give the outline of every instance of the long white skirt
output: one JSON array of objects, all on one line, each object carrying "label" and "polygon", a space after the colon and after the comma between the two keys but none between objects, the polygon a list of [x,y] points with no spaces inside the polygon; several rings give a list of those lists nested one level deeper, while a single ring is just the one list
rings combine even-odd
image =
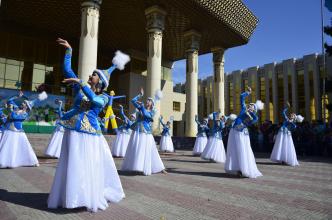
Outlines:
[{"label": "long white skirt", "polygon": [[204,150],[208,141],[207,137],[205,136],[198,136],[200,137],[196,137],[195,144],[193,150],[193,155],[201,155],[201,154]]},{"label": "long white skirt", "polygon": [[168,136],[161,136],[160,143],[160,151],[167,152],[174,152],[174,148],[171,136],[167,135]]},{"label": "long white skirt", "polygon": [[142,132],[134,131],[131,135],[127,150],[122,166],[122,170],[127,171],[137,171],[142,172],[146,175],[150,175],[153,173],[157,173],[163,171],[165,168],[163,163],[160,157],[152,134],[147,134]]},{"label": "long white skirt", "polygon": [[254,155],[251,147],[249,135],[231,128],[229,135],[227,147],[227,151],[225,167],[225,171],[228,173],[236,173],[241,170],[242,176],[252,178],[256,178],[262,175],[258,169],[256,164]]},{"label": "long white skirt", "polygon": [[26,132],[20,132],[8,130],[4,130],[0,143],[0,167],[3,168],[7,167],[12,168],[23,166],[36,166],[39,164],[35,153],[25,133]]},{"label": "long white skirt", "polygon": [[208,141],[204,150],[201,155],[201,158],[207,160],[212,160],[218,163],[224,163],[226,159],[226,156],[224,147],[222,139],[219,139],[215,137],[209,137]]},{"label": "long white skirt", "polygon": [[64,133],[64,131],[59,130],[55,130],[53,134],[50,141],[48,146],[46,150],[45,151],[45,155],[47,155],[53,157],[59,158],[60,156],[62,141]]},{"label": "long white skirt", "polygon": [[56,171],[53,183],[48,200],[48,208],[54,208],[61,207],[68,208],[87,207],[88,210],[95,212],[99,209],[105,210],[108,206],[108,201],[113,202],[118,202],[125,197],[118,173],[115,165],[108,145],[103,135],[98,136],[66,129],[63,138],[60,157]]},{"label": "long white skirt", "polygon": [[126,153],[128,145],[130,138],[130,134],[122,132],[119,132],[116,137],[116,139],[111,147],[112,150],[111,151],[113,156],[120,157],[124,157]]},{"label": "long white skirt", "polygon": [[291,134],[286,134],[282,132],[278,132],[276,139],[270,159],[273,161],[278,162],[284,162],[290,166],[294,166],[299,165],[296,153]]}]

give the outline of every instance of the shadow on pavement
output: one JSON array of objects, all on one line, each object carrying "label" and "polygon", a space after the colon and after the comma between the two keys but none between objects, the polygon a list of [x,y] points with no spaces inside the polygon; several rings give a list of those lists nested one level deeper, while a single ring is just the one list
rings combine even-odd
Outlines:
[{"label": "shadow on pavement", "polygon": [[210,177],[225,178],[239,179],[243,179],[245,177],[239,177],[239,176],[226,173],[220,172],[221,173],[209,172],[201,172],[183,171],[177,170],[177,168],[168,168],[166,169],[168,173],[177,174],[191,175],[198,176],[206,176]]},{"label": "shadow on pavement", "polygon": [[2,189],[0,189],[0,201],[8,202],[11,203],[43,211],[59,214],[69,214],[82,212],[86,212],[86,208],[67,209],[61,208],[55,209],[51,209],[47,208],[47,205],[48,193],[37,193],[15,192],[10,192],[6,190]]}]

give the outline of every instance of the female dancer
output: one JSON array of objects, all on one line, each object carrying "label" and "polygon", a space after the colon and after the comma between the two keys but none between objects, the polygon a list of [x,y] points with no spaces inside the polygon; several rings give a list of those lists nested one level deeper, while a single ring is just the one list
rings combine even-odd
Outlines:
[{"label": "female dancer", "polygon": [[[7,103],[9,107],[8,110],[10,110],[5,126],[4,132],[0,142],[0,168],[13,168],[23,166],[38,166],[39,164],[35,153],[23,129],[23,122],[29,117],[29,113],[34,105],[39,101],[43,101],[47,98],[47,94],[44,92],[39,94],[37,99],[30,101],[24,100],[19,108],[17,106],[14,99],[10,99]],[[24,96],[22,92],[20,92],[20,97]]]},{"label": "female dancer", "polygon": [[[64,127],[60,124],[60,120],[57,120],[56,123],[56,127],[54,131],[48,146],[45,151],[45,155],[47,155],[53,157],[59,158],[60,156],[62,142],[64,131]],[[63,114],[62,113],[62,101],[60,100],[56,100],[56,104],[59,104],[58,111],[59,118],[61,118]]]},{"label": "female dancer", "polygon": [[171,121],[167,121],[167,122],[165,125],[163,122],[163,118],[161,115],[159,121],[163,128],[161,135],[160,144],[160,150],[164,152],[174,152],[174,148],[172,140],[170,133],[171,125]]},{"label": "female dancer", "polygon": [[201,154],[204,150],[208,141],[207,137],[209,132],[208,122],[208,118],[206,118],[201,122],[199,122],[198,117],[196,114],[195,118],[198,128],[198,132],[196,136],[196,139],[195,144],[193,150],[193,155],[196,156],[200,156]]},{"label": "female dancer", "polygon": [[210,160],[219,163],[224,163],[226,159],[225,151],[222,138],[222,130],[225,126],[225,123],[226,119],[223,115],[221,119],[217,118],[219,114],[218,112],[214,112],[212,113],[213,119],[213,127],[211,131],[211,135],[210,136],[207,144],[204,150],[201,155],[201,158],[206,160]]},{"label": "female dancer", "polygon": [[[48,208],[54,208],[61,207],[68,208],[85,207],[89,210],[95,212],[99,209],[105,210],[108,206],[108,201],[114,202],[118,202],[125,197],[118,173],[113,160],[108,144],[103,135],[98,120],[98,116],[108,102],[108,98],[101,93],[110,85],[108,81],[111,73],[116,68],[124,67],[123,63],[119,62],[118,57],[113,58],[113,66],[107,70],[94,70],[87,83],[84,82],[77,77],[71,68],[72,49],[67,41],[59,38],[57,42],[66,48],[66,53],[64,59],[64,74],[65,78],[64,83],[69,83],[73,85],[73,91],[75,96],[73,108],[62,116],[61,123],[65,128],[61,149],[61,154],[48,200]],[[125,57],[125,61],[129,61],[129,57]]]},{"label": "female dancer", "polygon": [[288,108],[285,108],[283,111],[284,122],[279,130],[273,149],[270,159],[273,161],[279,162],[287,164],[291,166],[295,166],[299,165],[292,137],[291,132],[293,130],[297,127],[296,126],[295,122],[302,122],[304,118],[300,115],[296,115],[295,113],[291,113],[289,118],[287,115]]},{"label": "female dancer", "polygon": [[255,103],[250,103],[247,107],[245,103],[245,98],[250,95],[251,91],[251,87],[248,87],[248,92],[242,93],[240,99],[241,107],[241,111],[234,123],[230,131],[228,140],[227,149],[226,161],[225,166],[225,171],[232,174],[237,173],[238,175],[247,177],[254,178],[258,177],[262,175],[257,168],[253,152],[252,151],[249,137],[249,133],[247,127],[257,122],[258,118],[257,111],[263,109],[263,103],[259,100]]},{"label": "female dancer", "polygon": [[127,171],[134,171],[143,172],[144,175],[149,175],[160,172],[166,173],[164,165],[159,155],[152,133],[152,127],[151,122],[153,122],[153,117],[155,113],[154,105],[154,101],[152,97],[147,98],[145,106],[138,100],[143,97],[144,92],[141,88],[141,92],[135,97],[131,100],[132,104],[138,109],[136,122],[132,126],[133,131],[130,139],[125,157],[122,166],[122,170]]},{"label": "female dancer", "polygon": [[117,130],[117,134],[116,139],[113,146],[112,147],[112,155],[116,157],[123,157],[125,156],[128,145],[130,138],[131,130],[130,128],[131,126],[134,122],[136,118],[136,116],[135,114],[131,114],[129,117],[129,118],[124,114],[123,107],[124,106],[120,105],[120,113],[123,119],[123,125],[120,126]]}]

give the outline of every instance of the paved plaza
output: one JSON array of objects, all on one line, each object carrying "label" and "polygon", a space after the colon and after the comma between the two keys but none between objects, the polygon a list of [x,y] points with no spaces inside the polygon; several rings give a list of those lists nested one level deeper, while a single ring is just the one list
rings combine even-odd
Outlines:
[{"label": "paved plaza", "polygon": [[[40,162],[40,167],[27,167],[12,169],[0,169],[0,220],[23,219],[113,219],[200,219],[311,219],[332,219],[332,160],[317,158],[300,158],[300,167],[292,167],[276,164],[269,161],[267,155],[256,155],[258,167],[264,176],[257,179],[238,178],[225,174],[222,164],[217,164],[204,161],[197,157],[192,157],[190,151],[178,151],[173,154],[161,155],[169,173],[146,176],[118,171],[127,197],[118,204],[111,204],[107,210],[91,213],[83,209],[68,210],[64,209],[54,210],[47,209],[46,203],[58,160],[41,157],[42,149],[36,149]],[[117,167],[121,165],[123,159],[115,159]]]}]

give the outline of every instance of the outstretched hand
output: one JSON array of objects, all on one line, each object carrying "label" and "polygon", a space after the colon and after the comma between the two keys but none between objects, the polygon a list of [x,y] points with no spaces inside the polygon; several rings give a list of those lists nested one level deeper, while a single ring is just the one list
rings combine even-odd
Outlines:
[{"label": "outstretched hand", "polygon": [[64,79],[62,82],[67,84],[74,83],[80,83],[80,79],[76,78],[66,78],[68,79]]},{"label": "outstretched hand", "polygon": [[67,48],[71,49],[71,47],[69,43],[65,40],[60,38],[59,37],[56,41],[58,42],[56,43],[60,43],[58,44],[65,46],[63,47]]},{"label": "outstretched hand", "polygon": [[144,90],[141,86],[140,91],[140,93],[143,97],[144,93]]},{"label": "outstretched hand", "polygon": [[252,91],[251,87],[247,86],[247,89],[250,94]]}]

